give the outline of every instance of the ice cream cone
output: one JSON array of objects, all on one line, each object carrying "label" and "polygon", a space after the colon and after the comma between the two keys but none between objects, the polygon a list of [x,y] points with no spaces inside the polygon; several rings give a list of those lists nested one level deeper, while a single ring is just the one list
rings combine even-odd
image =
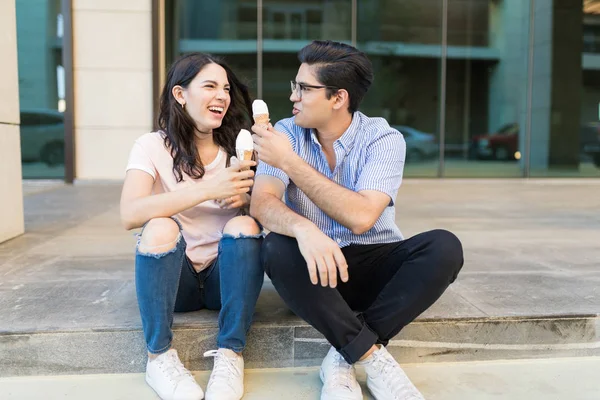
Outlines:
[{"label": "ice cream cone", "polygon": [[238,160],[243,161],[247,161],[252,160],[253,155],[254,151],[250,149],[236,149],[237,155]]},{"label": "ice cream cone", "polygon": [[[239,161],[245,161],[252,160],[254,151],[253,141],[250,132],[244,129],[241,129],[236,140],[236,154]],[[249,168],[245,168],[246,171]]]},{"label": "ice cream cone", "polygon": [[269,123],[269,112],[267,104],[263,100],[257,99],[252,103],[253,116],[255,123],[262,126],[266,128]]},{"label": "ice cream cone", "polygon": [[253,117],[256,124],[259,125],[266,127],[268,126],[270,120],[269,118],[269,114],[257,114],[259,115],[254,115]]}]

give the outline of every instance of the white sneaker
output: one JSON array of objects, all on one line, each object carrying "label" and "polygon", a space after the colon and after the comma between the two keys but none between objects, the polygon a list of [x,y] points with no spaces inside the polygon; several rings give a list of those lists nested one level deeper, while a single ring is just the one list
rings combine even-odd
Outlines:
[{"label": "white sneaker", "polygon": [[206,390],[206,400],[240,400],[244,393],[244,361],[242,356],[236,354],[230,350],[221,348],[217,350],[212,350],[204,353],[204,357],[215,357],[214,364]]},{"label": "white sneaker", "polygon": [[366,359],[357,363],[358,364],[364,366],[367,376],[367,386],[376,400],[424,400],[424,397],[412,383],[400,366],[384,346],[374,352]]},{"label": "white sneaker", "polygon": [[321,400],[362,400],[363,398],[360,386],[356,379],[354,366],[350,365],[334,347],[331,347],[327,355],[323,360],[320,371],[320,377],[323,383],[321,395]]},{"label": "white sneaker", "polygon": [[204,393],[191,374],[184,366],[179,359],[176,350],[171,349],[152,360],[148,359],[146,370],[146,382],[158,395],[162,400],[199,400],[203,399]]}]

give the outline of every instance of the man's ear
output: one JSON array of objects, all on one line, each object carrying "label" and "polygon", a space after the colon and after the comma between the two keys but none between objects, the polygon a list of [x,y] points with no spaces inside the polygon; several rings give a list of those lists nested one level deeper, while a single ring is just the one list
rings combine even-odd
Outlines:
[{"label": "man's ear", "polygon": [[349,93],[344,89],[339,89],[337,93],[334,96],[335,99],[333,108],[337,110],[344,108],[348,108],[350,99],[349,98]]},{"label": "man's ear", "polygon": [[179,85],[177,85],[172,88],[172,95],[181,106],[184,106],[186,102],[184,96],[184,89]]}]

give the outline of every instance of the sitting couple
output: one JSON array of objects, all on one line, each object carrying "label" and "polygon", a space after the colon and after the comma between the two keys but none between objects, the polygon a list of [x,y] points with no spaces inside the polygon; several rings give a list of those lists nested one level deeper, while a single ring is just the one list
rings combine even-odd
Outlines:
[{"label": "sitting couple", "polygon": [[[405,240],[395,223],[395,200],[401,182],[406,150],[402,135],[381,118],[369,118],[357,110],[373,79],[372,64],[362,52],[343,43],[315,41],[299,52],[300,69],[291,85],[294,116],[271,126],[253,125],[255,147],[260,161],[255,174],[255,162],[235,159],[236,134],[251,121],[251,102],[247,88],[219,58],[197,53],[182,57],[171,66],[160,100],[159,131],[138,138],[130,154],[121,200],[121,217],[126,229],[142,228],[136,249],[135,276],[137,296],[148,353],[146,380],[162,399],[202,399],[205,395],[172,347],[173,313],[205,309],[220,310],[217,349],[204,355],[214,357],[214,366],[205,392],[208,400],[242,399],[244,364],[242,355],[265,271],[289,308],[319,331],[332,346],[321,365],[322,399],[363,399],[360,386],[356,383],[354,364],[365,367],[368,388],[377,400],[423,398],[384,346],[403,328],[434,303],[456,277],[463,263],[461,243],[453,234],[442,230],[429,231]],[[266,238],[261,225],[270,231]]]}]

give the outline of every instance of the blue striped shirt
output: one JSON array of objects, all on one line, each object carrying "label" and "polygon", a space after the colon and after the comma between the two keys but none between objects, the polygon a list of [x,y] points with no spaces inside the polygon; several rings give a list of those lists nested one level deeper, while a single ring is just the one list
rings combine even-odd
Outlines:
[{"label": "blue striped shirt", "polygon": [[304,194],[284,172],[263,162],[259,163],[257,175],[269,175],[280,179],[286,185],[285,198],[286,204],[290,209],[313,222],[328,236],[334,240],[342,247],[352,244],[369,244],[388,243],[403,240],[403,236],[395,222],[395,209],[394,204],[402,179],[406,149],[404,138],[400,132],[390,127],[384,118],[370,118],[359,112],[355,112],[350,126],[342,136],[334,142],[336,161],[335,170],[332,172],[314,130],[300,127],[294,123],[294,117],[281,120],[275,125],[275,129],[287,135],[295,152],[307,163],[326,177],[340,185],[353,191],[374,190],[387,194],[391,200],[373,227],[362,235],[357,235],[327,215]]}]

